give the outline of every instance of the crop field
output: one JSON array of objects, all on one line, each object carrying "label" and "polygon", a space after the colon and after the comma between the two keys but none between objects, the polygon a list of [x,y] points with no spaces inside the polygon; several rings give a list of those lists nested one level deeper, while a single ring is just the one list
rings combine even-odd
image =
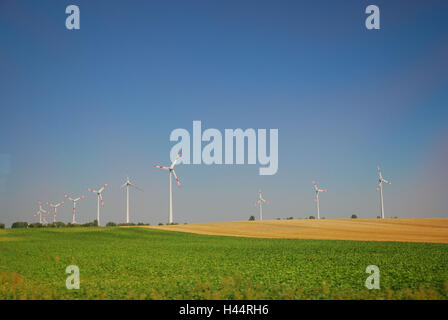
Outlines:
[{"label": "crop field", "polygon": [[201,234],[248,237],[271,238],[306,239],[337,240],[382,241],[420,242],[441,243],[448,243],[448,219],[444,218],[400,218],[398,219],[323,219],[317,220],[307,219],[285,220],[245,221],[222,222],[191,224],[184,225],[150,226],[152,228]]},{"label": "crop field", "polygon": [[[127,228],[112,227],[108,228],[77,228],[7,229],[0,232],[0,299],[448,299],[448,244],[437,243],[382,242],[294,239],[271,239],[215,236],[132,227]],[[380,290],[368,290],[364,285],[368,276],[365,272],[367,265],[378,265],[380,272]],[[68,265],[77,265],[80,271],[80,290],[68,290],[65,285],[68,275],[65,271]]]}]

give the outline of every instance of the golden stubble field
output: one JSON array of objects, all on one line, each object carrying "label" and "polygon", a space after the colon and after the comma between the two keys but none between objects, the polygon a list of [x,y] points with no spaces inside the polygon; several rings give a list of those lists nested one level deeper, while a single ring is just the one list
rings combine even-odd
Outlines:
[{"label": "golden stubble field", "polygon": [[418,242],[443,243],[448,243],[448,218],[399,218],[397,219],[334,219],[312,220],[307,219],[293,220],[238,221],[230,222],[221,222],[163,226],[145,226],[150,228],[200,234],[247,237],[270,238],[309,239],[338,240],[381,241]]}]

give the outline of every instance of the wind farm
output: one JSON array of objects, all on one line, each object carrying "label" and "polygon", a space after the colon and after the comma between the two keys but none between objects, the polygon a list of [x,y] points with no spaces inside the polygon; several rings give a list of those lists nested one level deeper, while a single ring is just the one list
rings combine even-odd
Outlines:
[{"label": "wind farm", "polygon": [[[55,255],[57,262],[46,262],[33,255],[18,254],[22,260],[21,267],[15,271],[28,278],[30,273],[26,266],[35,265],[49,269],[68,263],[63,248],[67,245],[75,255],[75,259],[85,259],[85,255],[96,254],[99,246],[103,249],[102,261],[93,261],[88,264],[82,262],[83,268],[99,268],[107,271],[107,264],[121,256],[123,264],[115,264],[119,270],[137,257],[139,261],[131,262],[135,271],[145,267],[150,273],[155,272],[155,266],[163,261],[171,266],[167,271],[175,269],[177,259],[184,259],[186,268],[181,277],[174,277],[179,285],[173,286],[163,280],[151,280],[148,288],[141,286],[141,282],[131,277],[117,278],[118,287],[129,286],[140,293],[136,296],[125,290],[111,289],[102,294],[103,299],[176,299],[180,297],[191,299],[203,299],[230,298],[236,295],[245,299],[314,299],[316,295],[330,299],[448,299],[448,290],[438,289],[443,281],[443,269],[448,257],[448,219],[410,218],[385,218],[382,193],[380,197],[379,210],[382,216],[366,218],[321,218],[319,202],[320,194],[329,191],[318,186],[316,181],[312,179],[316,219],[291,218],[285,219],[273,218],[276,213],[276,205],[265,199],[261,188],[258,189],[258,198],[252,209],[258,210],[258,220],[253,222],[242,215],[239,221],[206,222],[187,224],[177,224],[173,214],[172,180],[174,176],[180,190],[181,185],[174,168],[178,165],[182,151],[168,167],[155,165],[155,167],[169,172],[169,210],[166,224],[152,225],[137,225],[132,222],[136,214],[130,210],[130,189],[144,192],[127,177],[122,185],[114,187],[107,183],[97,189],[86,189],[97,196],[97,223],[91,226],[81,225],[77,222],[77,205],[86,195],[75,197],[64,194],[65,198],[72,202],[71,228],[56,228],[57,234],[51,228],[25,229],[9,229],[0,233],[0,248],[14,248],[16,253],[33,248],[19,240],[28,233],[37,239],[40,249]],[[425,261],[425,274],[430,276],[432,280],[417,278],[401,287],[396,284],[407,272],[407,268],[394,266],[396,277],[383,279],[383,284],[388,291],[366,291],[357,285],[355,279],[345,278],[345,288],[329,291],[313,281],[303,286],[288,284],[284,277],[298,263],[302,272],[306,268],[306,277],[318,279],[323,267],[333,266],[336,260],[342,268],[349,258],[351,267],[346,270],[356,273],[356,266],[374,252],[377,256],[375,261],[383,266],[394,265],[388,250],[399,250],[400,259],[409,259],[411,252],[415,255],[410,266],[415,268]],[[0,280],[6,289],[0,291],[0,298],[17,297],[24,299],[72,299],[72,295],[63,289],[50,292],[42,278],[39,290],[8,282],[11,274],[0,271]],[[116,189],[125,190],[123,223],[114,228],[115,224],[108,223],[106,228],[100,222],[100,208],[102,220],[109,220],[102,193],[109,187],[111,192]],[[43,217],[50,214],[38,200],[39,208],[33,217],[39,216],[39,222],[44,226],[53,226],[62,216],[56,212],[64,202],[47,203],[53,210],[53,225],[46,222]],[[96,276],[92,274],[86,276],[90,284],[85,284],[80,297],[89,299],[97,297]],[[266,270],[256,273],[267,283],[274,283],[278,290],[271,290],[269,286],[261,285],[248,274],[256,272],[251,267],[253,261],[267,265]],[[202,280],[204,276],[214,281],[206,295],[187,284],[192,282],[199,287],[204,285]],[[307,253],[292,264],[288,255],[299,249]],[[378,165],[379,183],[377,191],[382,191],[383,184],[391,184],[383,176]],[[211,268],[216,275],[195,272],[195,268]],[[363,255],[349,256],[353,247],[362,248]],[[238,247],[242,254],[228,253],[227,246]],[[296,270],[295,280],[302,283],[305,275]],[[203,259],[197,265],[194,255],[216,257]],[[169,251],[175,260],[159,260]],[[318,265],[306,263],[311,256],[320,261]],[[192,255],[189,245],[193,240],[197,251]],[[223,264],[224,269],[213,268],[211,262]],[[269,205],[268,219],[263,214],[263,207]],[[250,291],[243,291],[236,282],[240,282]],[[336,288],[339,284],[328,279],[329,285]],[[270,269],[275,269],[278,276],[272,277]],[[92,211],[83,207],[83,216]],[[336,271],[339,277],[343,277],[345,271]],[[90,230],[96,232],[94,238],[89,237]],[[340,250],[341,254],[334,255],[334,249]],[[243,272],[228,275],[225,270],[233,272]],[[237,264],[225,264],[229,259]],[[262,249],[262,256],[254,253]],[[420,289],[423,282],[427,289]],[[269,257],[274,255],[276,259],[271,261]],[[106,236],[108,245],[103,243]],[[371,197],[376,196],[372,189]],[[32,263],[26,259],[34,259]]]},{"label": "wind farm", "polygon": [[[324,0],[318,5],[310,1],[158,1],[79,1],[75,4],[50,1],[2,0],[0,6],[2,44],[0,64],[0,268],[0,300],[259,300],[245,306],[269,305],[268,318],[278,318],[273,300],[448,300],[448,169],[448,78],[446,16],[448,1],[390,1],[372,2]],[[161,312],[170,320],[179,302]],[[294,315],[300,314],[302,307],[295,305]],[[151,305],[146,311],[159,314]]]}]

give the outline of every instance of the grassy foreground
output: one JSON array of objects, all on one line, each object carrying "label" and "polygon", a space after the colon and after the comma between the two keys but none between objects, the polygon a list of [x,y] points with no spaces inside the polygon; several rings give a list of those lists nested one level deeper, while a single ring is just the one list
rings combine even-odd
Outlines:
[{"label": "grassy foreground", "polygon": [[[211,236],[138,228],[112,228],[21,229],[0,231],[0,299],[448,299],[448,244],[320,240],[239,238],[233,237]],[[68,275],[64,271],[68,265],[77,265],[80,270],[81,286],[80,290],[67,290],[64,284]],[[380,269],[380,290],[367,290],[364,284],[367,277],[365,270],[368,265],[377,265]]]}]

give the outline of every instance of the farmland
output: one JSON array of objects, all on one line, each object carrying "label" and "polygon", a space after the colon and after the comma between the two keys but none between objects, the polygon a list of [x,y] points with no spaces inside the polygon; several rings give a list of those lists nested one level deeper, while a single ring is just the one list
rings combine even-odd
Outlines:
[{"label": "farmland", "polygon": [[326,219],[314,220],[308,219],[286,220],[242,221],[191,224],[184,225],[150,226],[155,229],[197,233],[200,234],[266,238],[310,239],[333,240],[385,241],[417,242],[448,243],[448,219],[444,218],[402,218],[398,219]]},{"label": "farmland", "polygon": [[[94,228],[8,229],[0,232],[0,299],[448,299],[448,244],[437,243],[382,242],[294,239],[273,239],[215,236],[134,227],[124,228],[113,227],[109,228]],[[368,275],[364,271],[368,265],[377,265],[381,273],[381,290],[367,290],[364,284]],[[76,265],[80,268],[81,286],[80,290],[69,290],[64,286],[67,275],[64,271],[68,265]]]}]

